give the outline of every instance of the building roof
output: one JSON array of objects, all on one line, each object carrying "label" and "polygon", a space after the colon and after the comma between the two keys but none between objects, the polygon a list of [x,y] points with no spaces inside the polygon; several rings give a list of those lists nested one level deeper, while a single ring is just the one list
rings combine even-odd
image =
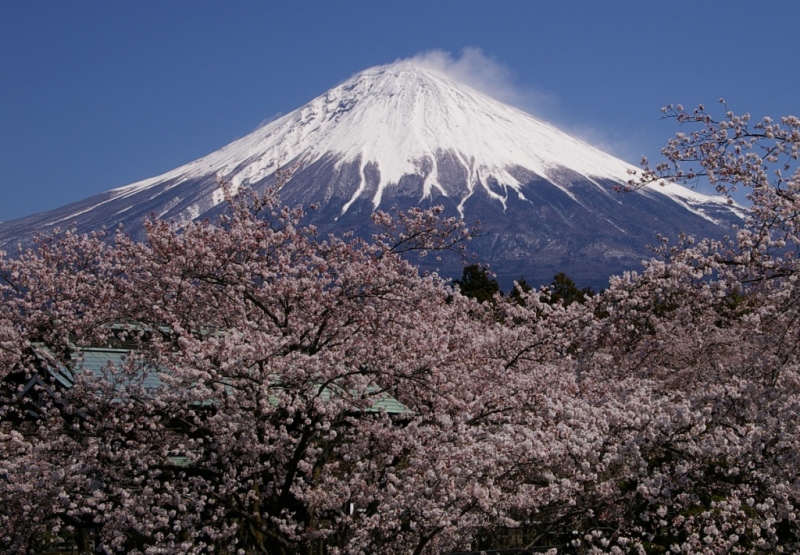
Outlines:
[{"label": "building roof", "polygon": [[[128,362],[129,358],[136,351],[132,349],[116,348],[82,347],[79,350],[80,356],[78,365],[70,370],[64,366],[51,372],[58,383],[64,387],[69,388],[74,384],[74,373],[83,369],[88,370],[98,377],[102,376],[105,369],[111,367],[120,367]],[[385,412],[391,414],[407,414],[412,412],[399,401],[386,393],[381,393],[367,412]],[[148,366],[146,360],[140,359],[136,363],[141,366],[143,373],[142,387],[146,390],[155,390],[164,384],[158,374],[166,370]],[[337,387],[327,387],[322,392],[323,399],[330,399]],[[278,401],[276,396],[272,401],[276,405]],[[275,386],[277,390],[281,387],[276,381]]]}]

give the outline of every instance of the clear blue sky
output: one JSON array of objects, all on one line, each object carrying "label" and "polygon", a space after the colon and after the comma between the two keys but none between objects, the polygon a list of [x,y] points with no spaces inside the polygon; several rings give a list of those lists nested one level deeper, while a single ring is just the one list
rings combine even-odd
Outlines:
[{"label": "clear blue sky", "polygon": [[668,103],[712,105],[724,96],[732,109],[758,116],[800,115],[800,73],[797,66],[800,1],[646,1],[640,0],[526,1],[305,1],[72,1],[0,0],[0,221],[22,217],[166,171],[204,155],[253,130],[266,119],[292,110],[364,68],[436,50],[449,54],[449,62],[484,79],[495,79],[497,92],[537,115],[635,164],[641,154],[657,159],[660,147],[676,130],[671,123],[660,120],[660,107]]}]

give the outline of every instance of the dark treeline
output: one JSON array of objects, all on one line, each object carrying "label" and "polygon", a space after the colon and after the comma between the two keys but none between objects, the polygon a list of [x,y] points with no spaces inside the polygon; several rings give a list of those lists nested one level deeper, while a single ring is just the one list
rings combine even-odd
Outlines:
[{"label": "dark treeline", "polygon": [[[461,293],[482,303],[487,301],[492,302],[496,294],[507,297],[523,304],[523,294],[528,293],[533,289],[523,276],[516,280],[516,286],[506,293],[502,291],[499,284],[487,266],[475,263],[465,267],[460,279],[454,280],[454,284],[458,286]],[[579,288],[575,282],[563,272],[558,272],[548,286],[542,287],[541,301],[550,304],[562,304],[566,307],[575,302],[583,303],[597,293],[590,287]]]}]

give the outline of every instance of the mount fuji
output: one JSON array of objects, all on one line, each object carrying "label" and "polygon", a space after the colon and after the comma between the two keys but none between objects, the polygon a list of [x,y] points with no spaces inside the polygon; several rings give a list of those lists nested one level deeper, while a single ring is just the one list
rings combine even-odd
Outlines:
[{"label": "mount fuji", "polygon": [[[234,190],[248,187],[258,190],[275,182],[278,169],[297,167],[280,192],[284,204],[319,205],[307,218],[323,232],[353,231],[366,235],[374,231],[369,216],[374,210],[443,205],[445,215],[459,215],[469,224],[479,219],[484,234],[469,245],[480,261],[489,264],[503,284],[523,275],[530,283],[548,282],[556,272],[565,272],[579,283],[602,287],[610,274],[639,267],[640,260],[649,256],[647,244],[658,243],[657,234],[675,237],[680,231],[701,236],[722,236],[743,219],[743,208],[674,184],[648,186],[632,193],[615,193],[614,187],[626,183],[637,168],[594,148],[525,113],[455,81],[439,71],[407,60],[365,70],[305,105],[213,153],[164,174],[105,192],[55,210],[0,224],[0,247],[8,250],[29,242],[34,233],[71,225],[81,232],[122,225],[128,233],[141,238],[144,218],[151,214],[178,222],[215,216],[225,205],[218,180],[229,182]],[[448,261],[440,269],[444,274],[459,275],[461,270]]]}]

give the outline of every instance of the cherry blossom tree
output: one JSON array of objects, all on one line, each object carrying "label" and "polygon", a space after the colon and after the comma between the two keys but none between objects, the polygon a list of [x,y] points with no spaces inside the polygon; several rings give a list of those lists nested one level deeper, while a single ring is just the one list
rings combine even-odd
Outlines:
[{"label": "cherry blossom tree", "polygon": [[790,116],[776,123],[767,117],[753,125],[748,115],[738,116],[729,111],[718,121],[700,107],[688,113],[680,106],[665,108],[666,115],[689,129],[673,138],[664,150],[667,161],[653,169],[645,166],[643,181],[630,183],[634,186],[657,180],[689,181],[705,179],[727,196],[740,189],[753,204],[741,226],[725,240],[684,238],[677,246],[664,245],[661,259],[647,262],[644,271],[613,278],[609,289],[593,301],[598,318],[582,338],[580,369],[586,382],[598,386],[601,379],[613,381],[617,399],[634,408],[636,419],[624,421],[636,456],[626,464],[639,463],[626,470],[630,481],[616,493],[629,512],[616,511],[624,524],[615,529],[615,538],[596,530],[601,549],[619,542],[655,552],[659,549],[694,553],[795,551],[797,547],[798,470],[797,387],[798,304],[797,261],[799,203],[797,161],[800,146],[800,120]]},{"label": "cherry blossom tree", "polygon": [[[106,552],[159,553],[447,553],[454,550],[518,547],[554,553],[789,553],[800,549],[797,515],[800,498],[800,412],[798,255],[800,119],[758,121],[728,112],[717,121],[701,107],[689,113],[679,106],[666,108],[666,115],[689,127],[665,147],[666,161],[628,184],[632,189],[651,181],[706,179],[725,195],[745,191],[752,203],[739,227],[725,240],[684,237],[637,271],[613,278],[605,291],[570,304],[553,288],[531,290],[522,284],[514,295],[478,303],[436,275],[421,274],[408,258],[457,247],[470,236],[459,222],[424,210],[374,217],[382,230],[371,239],[320,236],[302,223],[303,210],[281,207],[275,194],[229,198],[230,213],[218,221],[178,224],[152,220],[141,244],[127,237],[58,233],[17,258],[0,258],[0,544],[6,552],[37,552],[64,537],[86,548],[90,539]],[[122,348],[130,355],[96,372],[87,371],[84,356],[97,346]]]},{"label": "cherry blossom tree", "polygon": [[[459,534],[483,522],[469,492],[476,477],[462,451],[471,449],[471,436],[460,433],[463,405],[476,395],[469,378],[474,325],[463,325],[464,303],[435,275],[422,276],[399,252],[448,249],[468,237],[458,220],[440,220],[434,212],[411,211],[393,219],[380,213],[376,219],[385,229],[371,241],[317,237],[313,229],[299,226],[303,211],[279,208],[271,193],[231,203],[232,214],[217,221],[177,226],[156,220],[149,223],[146,243],[136,243],[120,233],[112,238],[79,236],[68,232],[45,241],[16,260],[3,259],[3,479],[2,540],[8,549],[24,552],[47,536],[93,529],[104,549],[132,551],[302,553],[324,543],[331,550],[430,550],[464,541]],[[100,377],[81,372],[81,348],[94,345],[133,346],[135,354]],[[381,407],[388,402],[403,407],[391,414]],[[68,375],[71,387],[62,388],[57,375]],[[157,389],[145,387],[155,373],[160,380]]]}]

